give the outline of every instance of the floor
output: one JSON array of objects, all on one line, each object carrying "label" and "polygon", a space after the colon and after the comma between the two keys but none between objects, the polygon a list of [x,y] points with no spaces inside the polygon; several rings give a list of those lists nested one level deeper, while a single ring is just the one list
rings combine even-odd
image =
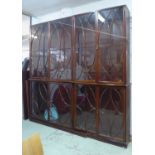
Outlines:
[{"label": "floor", "polygon": [[125,148],[116,146],[102,142],[89,138],[85,138],[59,130],[54,128],[48,127],[47,126],[32,122],[28,120],[23,120],[22,123],[22,137],[23,139],[28,137],[35,133],[39,133],[41,137],[41,140],[43,145],[44,155],[62,155],[62,153],[66,155],[131,155],[132,153],[132,145],[130,144],[129,143],[128,148]]}]

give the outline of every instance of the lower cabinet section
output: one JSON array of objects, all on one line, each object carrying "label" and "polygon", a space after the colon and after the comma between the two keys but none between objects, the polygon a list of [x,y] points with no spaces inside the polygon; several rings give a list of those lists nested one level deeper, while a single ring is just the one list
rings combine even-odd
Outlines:
[{"label": "lower cabinet section", "polygon": [[49,82],[35,81],[31,81],[30,90],[30,110],[29,116],[30,120],[35,121],[64,130],[77,134],[90,137],[122,146],[127,146],[129,141],[130,127],[129,116],[130,118],[130,110],[129,101],[130,87],[124,86],[107,86],[101,85],[87,84],[59,83]]}]

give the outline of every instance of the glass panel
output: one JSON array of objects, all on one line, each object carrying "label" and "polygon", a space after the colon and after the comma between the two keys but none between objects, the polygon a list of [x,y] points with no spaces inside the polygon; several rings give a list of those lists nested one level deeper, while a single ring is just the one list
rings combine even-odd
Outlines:
[{"label": "glass panel", "polygon": [[51,51],[51,64],[50,75],[52,79],[57,79],[61,80],[59,79],[66,80],[71,80],[71,49],[65,49],[61,50],[55,50]]},{"label": "glass panel", "polygon": [[64,19],[58,20],[51,23],[51,47],[50,51],[51,55],[51,66],[50,64],[51,70],[51,78],[54,79],[71,80],[71,55],[72,49],[71,51],[72,41],[72,34],[71,36],[72,29],[71,22],[71,18],[66,18]]},{"label": "glass panel", "polygon": [[31,95],[32,93],[31,100],[31,111],[32,115],[41,118],[39,119],[43,119],[46,120],[44,116],[44,113],[47,108],[48,110],[48,98],[47,93],[48,95],[47,90],[47,83],[39,82],[34,82],[36,81],[32,82],[31,83]]},{"label": "glass panel", "polygon": [[37,77],[43,77],[47,76],[48,72],[47,71],[48,65],[47,61],[48,63],[47,55],[48,57],[48,24],[46,23],[42,24],[40,24],[38,25],[32,26],[32,34],[31,38],[32,42],[32,76]]},{"label": "glass panel", "polygon": [[84,29],[76,27],[75,31],[76,29],[76,49],[81,48],[92,47],[96,47],[95,37],[96,33],[95,35],[95,30],[89,30],[82,28]]},{"label": "glass panel", "polygon": [[66,18],[64,19],[58,20],[51,22],[51,50],[66,49],[71,49],[71,42],[72,40],[71,35],[72,31],[71,18]]},{"label": "glass panel", "polygon": [[95,43],[96,45],[95,37],[96,33],[95,32],[95,14],[93,13],[87,13],[87,14],[75,16],[75,27],[76,45],[76,80],[94,80],[95,78],[95,55],[96,49]]},{"label": "glass panel", "polygon": [[89,13],[88,13],[80,15],[75,16],[75,18],[76,26],[75,24],[76,28],[78,28],[88,30],[95,30],[95,13],[91,12]]},{"label": "glass panel", "polygon": [[76,128],[84,130],[93,131],[95,132],[96,130],[95,117],[96,113],[95,90],[95,86],[89,86],[81,85],[77,85],[76,89],[77,93],[76,98]]},{"label": "glass panel", "polygon": [[125,37],[123,31],[123,12],[122,7],[116,7],[118,8],[113,8],[99,11],[98,14],[99,35],[99,39],[100,57],[100,74],[99,76],[101,81],[108,81],[121,82],[122,80],[122,68],[124,61],[123,59],[124,57],[123,53],[124,54],[123,50],[125,46]]},{"label": "glass panel", "polygon": [[71,127],[71,95],[71,84],[61,84],[51,83],[49,84],[50,94],[50,120],[51,122],[60,124],[64,126]]},{"label": "glass panel", "polygon": [[125,129],[123,125],[124,123],[123,118],[125,117],[124,110],[124,103],[125,105],[124,98],[125,100],[124,88],[113,88],[115,87],[107,88],[100,87],[100,97],[99,114],[99,122],[100,120],[99,127],[99,134],[123,139]]},{"label": "glass panel", "polygon": [[95,65],[95,46],[93,49],[93,47],[91,48],[79,48],[77,53],[76,54],[76,79],[79,80],[91,80],[95,79],[95,72],[96,74]]}]

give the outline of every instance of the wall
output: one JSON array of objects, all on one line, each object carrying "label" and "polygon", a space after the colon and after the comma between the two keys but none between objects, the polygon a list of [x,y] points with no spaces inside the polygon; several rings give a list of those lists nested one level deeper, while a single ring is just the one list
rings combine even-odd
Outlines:
[{"label": "wall", "polygon": [[25,15],[22,15],[22,60],[24,60],[24,58],[29,57],[29,40],[30,26],[30,17]]},{"label": "wall", "polygon": [[102,1],[98,1],[87,4],[72,8],[66,8],[62,9],[59,11],[42,16],[36,18],[32,18],[32,23],[33,25],[36,24],[44,22],[53,20],[62,18],[78,14],[87,12],[94,11],[110,7],[122,5],[127,5],[127,7],[128,7],[130,11],[130,15],[132,16],[131,0],[100,0]]}]

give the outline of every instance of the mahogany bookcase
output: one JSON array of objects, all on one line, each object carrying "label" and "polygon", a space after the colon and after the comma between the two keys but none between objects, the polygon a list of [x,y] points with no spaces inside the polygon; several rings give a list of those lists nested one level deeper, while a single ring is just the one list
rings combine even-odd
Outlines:
[{"label": "mahogany bookcase", "polygon": [[80,135],[90,137],[117,145],[126,146],[130,140],[130,91],[131,87],[130,78],[130,52],[129,48],[130,38],[130,28],[129,26],[130,20],[129,12],[126,6],[119,6],[100,10],[56,20],[34,25],[31,26],[30,57],[30,92],[29,115],[30,120],[54,127]]}]

